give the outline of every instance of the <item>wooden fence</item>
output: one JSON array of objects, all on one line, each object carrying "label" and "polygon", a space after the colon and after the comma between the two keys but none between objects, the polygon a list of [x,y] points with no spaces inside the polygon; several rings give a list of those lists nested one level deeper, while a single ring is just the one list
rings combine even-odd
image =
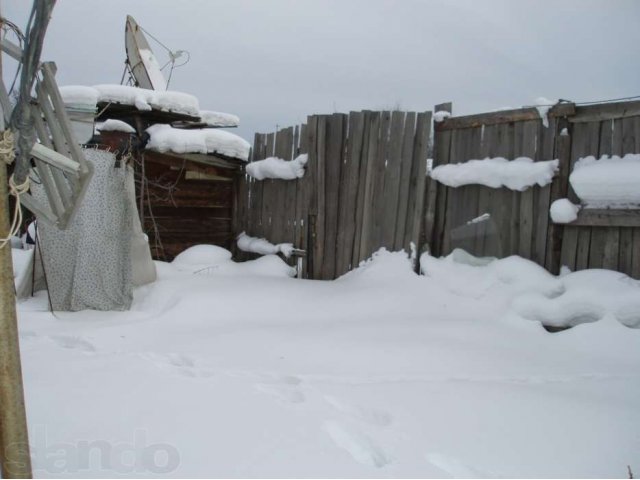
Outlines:
[{"label": "wooden fence", "polygon": [[[428,180],[431,193],[427,201],[427,236],[435,255],[447,255],[455,246],[461,246],[475,255],[518,255],[532,260],[556,274],[564,264],[571,269],[604,268],[617,270],[640,279],[640,210],[601,210],[583,209],[574,223],[566,225],[553,224],[549,219],[549,206],[556,199],[567,197],[575,203],[580,203],[569,183],[569,174],[580,157],[640,153],[640,101],[583,106],[560,104],[549,112],[548,127],[544,127],[536,109],[523,109],[460,117],[451,117],[435,126],[434,166],[498,156],[512,159],[523,155],[538,161],[559,158],[560,170],[552,184],[542,188],[535,186],[521,193],[504,188],[494,189],[478,185],[450,188]],[[487,241],[490,237],[479,231],[456,239],[453,234],[471,220],[483,214],[489,214],[495,227],[496,241]]]},{"label": "wooden fence", "polygon": [[284,128],[276,134],[256,134],[252,160],[259,160],[273,155],[288,160],[301,153],[308,153],[309,159],[304,177],[296,181],[276,180],[255,181],[247,177],[238,190],[238,200],[236,229],[255,237],[264,237],[273,243],[292,242],[296,247],[306,251],[306,278],[332,279],[345,273],[383,246],[391,250],[407,249],[418,244],[423,224],[427,152],[431,123],[431,113],[366,111],[347,114],[317,115],[308,117],[306,124],[293,128]]},{"label": "wooden fence", "polygon": [[[549,217],[549,207],[554,200],[566,197],[579,204],[568,178],[577,159],[591,155],[640,153],[640,101],[582,106],[564,102],[549,110],[547,127],[535,107],[448,118],[433,125],[433,167],[489,157],[528,157],[536,161],[559,159],[560,169],[550,186],[534,186],[523,192],[477,185],[449,188],[425,176],[432,113],[372,112],[310,116],[306,125],[284,129],[274,134],[256,134],[253,160],[274,155],[289,160],[299,153],[310,154],[306,175],[298,181],[271,180],[257,181],[246,178],[238,188],[235,231],[269,239],[272,243],[289,242],[308,252],[306,265],[308,278],[331,279],[345,273],[381,247],[410,252],[413,243],[419,252],[428,249],[438,257],[460,247],[477,256],[498,256],[521,255],[557,274],[564,264],[571,269],[600,268],[614,269],[640,279],[640,210],[581,210],[577,220],[567,225],[554,224]],[[441,104],[434,109],[451,111],[451,104]]]}]

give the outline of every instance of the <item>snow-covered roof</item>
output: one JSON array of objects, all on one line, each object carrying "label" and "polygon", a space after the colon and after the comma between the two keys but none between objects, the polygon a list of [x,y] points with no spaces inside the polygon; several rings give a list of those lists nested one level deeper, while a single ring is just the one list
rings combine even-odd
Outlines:
[{"label": "snow-covered roof", "polygon": [[247,141],[235,134],[217,129],[178,129],[165,124],[154,124],[145,131],[151,136],[147,144],[148,149],[160,152],[187,153],[215,154],[247,161],[251,146]]},{"label": "snow-covered roof", "polygon": [[59,89],[65,104],[95,106],[100,103],[111,103],[134,106],[141,111],[158,110],[168,112],[178,113],[195,117],[200,117],[199,100],[194,96],[186,93],[174,91],[157,91],[117,84],[104,84],[92,86],[64,86]]}]

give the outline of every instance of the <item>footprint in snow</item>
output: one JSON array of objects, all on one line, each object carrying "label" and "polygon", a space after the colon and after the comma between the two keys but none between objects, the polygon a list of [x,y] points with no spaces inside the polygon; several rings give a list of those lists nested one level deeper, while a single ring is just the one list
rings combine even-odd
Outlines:
[{"label": "footprint in snow", "polygon": [[345,450],[357,462],[371,467],[380,468],[391,463],[391,458],[384,450],[374,443],[372,439],[363,433],[353,427],[349,427],[336,421],[326,421],[323,426],[323,430],[327,433],[336,446]]},{"label": "footprint in snow", "polygon": [[193,378],[207,378],[212,376],[216,373],[212,369],[201,366],[193,357],[183,354],[178,353],[160,354],[150,352],[139,354],[141,358],[149,361],[162,370]]},{"label": "footprint in snow", "polygon": [[80,337],[72,336],[50,336],[51,340],[61,347],[67,349],[77,350],[88,353],[91,353],[97,351],[94,345],[88,341]]},{"label": "footprint in snow", "polygon": [[345,414],[350,416],[355,419],[365,422],[372,425],[383,427],[389,426],[392,423],[393,419],[392,415],[387,412],[360,406],[348,404],[332,396],[325,395],[324,398],[331,406]]},{"label": "footprint in snow", "polygon": [[298,388],[302,382],[300,378],[290,375],[275,375],[271,376],[266,376],[262,383],[255,384],[255,388],[262,393],[265,393],[274,397],[278,400],[284,403],[301,403],[305,402],[306,398],[303,392]]},{"label": "footprint in snow", "polygon": [[448,474],[453,478],[459,479],[476,478],[499,478],[494,474],[487,472],[485,472],[472,466],[468,465],[453,457],[434,452],[426,455],[427,461]]}]

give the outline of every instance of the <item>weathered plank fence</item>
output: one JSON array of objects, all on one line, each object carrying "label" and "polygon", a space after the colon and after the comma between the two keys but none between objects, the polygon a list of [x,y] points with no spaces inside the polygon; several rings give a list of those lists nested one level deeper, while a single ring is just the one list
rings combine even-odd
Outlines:
[{"label": "weathered plank fence", "polygon": [[[432,129],[431,113],[373,112],[309,116],[306,124],[272,133],[255,135],[253,161],[272,156],[290,160],[300,153],[309,153],[306,175],[297,181],[274,180],[256,181],[247,177],[239,184],[234,231],[265,238],[273,243],[292,242],[296,247],[307,251],[306,278],[332,279],[350,270],[381,247],[410,252],[412,243],[419,253],[427,248],[436,256],[449,254],[455,248],[462,248],[477,256],[498,256],[521,255],[557,274],[564,264],[573,270],[589,268],[611,268],[640,279],[640,210],[581,210],[577,221],[567,225],[554,224],[549,217],[549,207],[554,200],[566,197],[579,204],[568,178],[576,161],[581,157],[640,153],[640,101],[581,106],[565,102],[549,109],[546,127],[535,107],[448,118],[433,124],[433,166],[465,162],[472,159],[529,157],[535,161],[559,159],[559,171],[551,184],[544,187],[534,186],[522,192],[473,184],[451,189],[426,176],[428,145]],[[441,104],[434,109],[451,111],[451,104]]]},{"label": "weathered plank fence", "polygon": [[411,249],[411,244],[418,245],[423,223],[427,153],[432,113],[364,111],[347,114],[317,115],[308,117],[306,124],[293,128],[285,128],[274,134],[256,134],[252,161],[274,156],[289,160],[300,153],[308,153],[309,159],[304,177],[296,181],[278,180],[255,181],[247,176],[239,188],[237,231],[246,231],[249,235],[266,238],[273,243],[292,242],[296,247],[307,251],[306,274],[307,278],[332,279],[345,273],[383,246],[391,250]]},{"label": "weathered plank fence", "polygon": [[[434,221],[427,221],[427,237],[435,255],[447,255],[455,247],[461,247],[475,255],[518,255],[532,260],[556,274],[564,264],[571,269],[604,268],[617,270],[640,279],[640,210],[582,210],[577,221],[567,225],[553,224],[549,219],[549,206],[556,199],[567,197],[575,203],[581,203],[569,184],[569,174],[580,157],[640,153],[640,101],[586,106],[559,104],[548,112],[548,128],[543,125],[536,108],[523,109],[460,117],[451,117],[435,125],[434,166],[498,156],[512,159],[523,155],[537,161],[559,159],[561,169],[552,184],[542,188],[535,186],[519,193],[505,188],[495,189],[477,185],[449,188],[429,180],[435,190],[428,201],[426,215]],[[474,218],[488,213],[494,222],[497,240],[489,243],[483,232],[457,239],[453,233]]]}]

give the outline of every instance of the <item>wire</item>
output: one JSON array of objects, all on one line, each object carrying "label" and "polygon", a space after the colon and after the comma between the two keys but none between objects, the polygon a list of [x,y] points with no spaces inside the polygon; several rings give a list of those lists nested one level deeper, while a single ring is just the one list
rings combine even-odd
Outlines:
[{"label": "wire", "polygon": [[558,104],[563,103],[573,103],[577,106],[591,105],[598,104],[614,102],[625,101],[631,100],[640,99],[640,94],[635,96],[623,97],[610,99],[596,100],[592,101],[574,102],[569,101],[571,100],[559,99],[557,103],[551,104],[547,104],[527,105],[523,108],[548,107],[552,107]]},{"label": "wire", "polygon": [[[185,65],[190,61],[191,57],[189,52],[185,50],[179,50],[174,52],[157,38],[152,34],[141,26],[139,26],[140,29],[167,51],[169,55],[169,59],[160,69],[161,71],[165,69],[171,63],[171,68],[169,72],[166,84],[167,89],[168,89],[172,76],[174,69],[181,67]],[[183,54],[187,54],[187,59],[182,63],[176,65],[176,60]]]}]

